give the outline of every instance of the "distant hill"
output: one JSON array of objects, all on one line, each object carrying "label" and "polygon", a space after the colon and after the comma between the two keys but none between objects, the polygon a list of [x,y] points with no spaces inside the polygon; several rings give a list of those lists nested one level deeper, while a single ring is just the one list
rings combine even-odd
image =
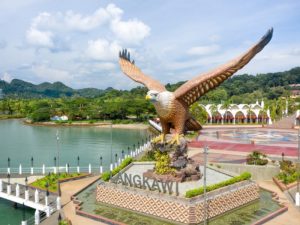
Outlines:
[{"label": "distant hill", "polygon": [[[235,96],[234,101],[238,103],[244,101],[247,96],[252,93],[255,93],[254,98],[259,99],[263,98],[274,99],[287,93],[291,90],[290,84],[300,84],[300,67],[297,67],[290,70],[282,72],[259,74],[255,76],[247,74],[240,75],[236,75],[230,78],[222,84],[221,84],[219,88],[205,95],[201,100],[214,101],[220,101]],[[73,89],[60,82],[56,82],[52,83],[46,82],[37,85],[17,79],[13,79],[10,84],[0,79],[0,88],[7,97],[28,98],[43,98],[48,97],[52,98],[76,96],[87,97],[97,97],[107,92],[115,91],[121,94],[122,91],[115,90],[110,87],[104,90],[93,88]],[[185,82],[183,81],[173,84],[166,84],[166,87],[170,92],[175,90]],[[133,88],[130,92],[138,94],[145,94],[147,90],[143,87],[139,87],[137,88]],[[215,98],[216,94],[221,95],[219,98]]]},{"label": "distant hill", "polygon": [[73,89],[67,86],[61,82],[55,82],[53,83],[45,82],[37,85],[17,79],[13,79],[10,83],[0,80],[0,87],[5,95],[10,97],[27,98],[43,98],[48,97],[52,98],[65,97],[77,96],[88,97],[95,97],[99,96],[105,92],[105,90],[101,90],[95,88]]}]

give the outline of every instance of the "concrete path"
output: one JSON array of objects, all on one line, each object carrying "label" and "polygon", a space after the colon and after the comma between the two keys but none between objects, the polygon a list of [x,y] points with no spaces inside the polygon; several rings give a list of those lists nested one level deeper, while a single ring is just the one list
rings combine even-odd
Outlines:
[{"label": "concrete path", "polygon": [[286,204],[288,207],[288,211],[278,216],[266,223],[264,224],[267,225],[300,225],[300,213],[299,209],[296,208],[295,205],[290,202],[285,195],[274,183],[273,181],[261,181],[257,183],[262,187],[277,193],[279,197],[279,201]]},{"label": "concrete path", "polygon": [[72,225],[100,225],[105,223],[98,222],[75,214],[75,206],[71,200],[71,196],[83,188],[87,186],[92,183],[100,177],[98,176],[92,176],[94,177],[90,177],[78,180],[68,182],[64,183],[61,184],[62,198],[61,197],[63,207],[63,211],[66,218],[70,219],[72,223]]}]

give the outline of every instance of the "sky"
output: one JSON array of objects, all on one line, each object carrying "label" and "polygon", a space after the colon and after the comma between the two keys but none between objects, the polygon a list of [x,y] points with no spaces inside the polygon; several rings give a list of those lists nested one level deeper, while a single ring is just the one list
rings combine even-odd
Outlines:
[{"label": "sky", "polygon": [[122,74],[118,62],[118,52],[123,48],[129,49],[136,64],[145,73],[159,80],[164,84],[187,80],[223,64],[241,54],[254,44],[272,27],[274,28],[273,40],[252,61],[236,74],[248,73],[255,75],[261,73],[284,71],[300,65],[300,1],[254,0],[250,1],[234,0],[163,0],[120,0],[116,1],[96,0],[0,0],[0,79],[10,82],[14,78],[23,80],[37,84],[44,82],[51,82],[60,81],[73,88],[85,88],[90,87],[104,89],[108,87],[119,89],[129,89],[139,85]]}]

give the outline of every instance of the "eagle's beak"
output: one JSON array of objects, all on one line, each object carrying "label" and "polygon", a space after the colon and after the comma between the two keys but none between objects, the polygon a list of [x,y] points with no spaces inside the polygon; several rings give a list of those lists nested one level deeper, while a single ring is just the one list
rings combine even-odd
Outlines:
[{"label": "eagle's beak", "polygon": [[146,95],[145,99],[148,100],[152,99],[151,98],[151,96],[150,95]]}]

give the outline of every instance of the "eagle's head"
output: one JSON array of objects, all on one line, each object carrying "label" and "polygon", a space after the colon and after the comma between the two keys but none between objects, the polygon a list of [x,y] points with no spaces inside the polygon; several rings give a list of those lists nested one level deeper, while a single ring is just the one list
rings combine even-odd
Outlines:
[{"label": "eagle's head", "polygon": [[149,90],[151,91],[148,91],[146,96],[146,100],[150,100],[152,102],[157,102],[158,100],[158,98],[159,92],[154,90]]}]

